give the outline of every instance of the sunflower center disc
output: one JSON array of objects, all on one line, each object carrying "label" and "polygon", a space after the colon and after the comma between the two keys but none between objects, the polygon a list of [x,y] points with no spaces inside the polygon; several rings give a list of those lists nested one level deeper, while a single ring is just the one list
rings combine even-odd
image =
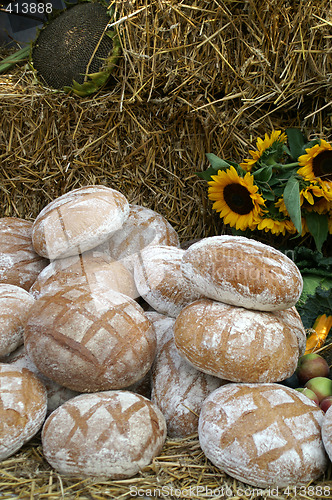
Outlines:
[{"label": "sunflower center disc", "polygon": [[332,181],[332,150],[327,150],[320,152],[317,156],[313,158],[313,171],[316,177],[322,178],[328,181]]},{"label": "sunflower center disc", "polygon": [[229,184],[224,187],[224,199],[225,201],[232,211],[240,215],[245,215],[250,213],[254,206],[250,194],[247,189],[243,186],[239,184]]},{"label": "sunflower center disc", "polygon": [[39,34],[32,52],[32,62],[37,72],[50,87],[60,89],[66,86],[73,86],[73,80],[81,84],[84,82],[85,75],[100,72],[105,64],[105,60],[111,53],[113,49],[113,40],[105,34],[105,29],[110,20],[106,7],[98,3],[84,2],[71,7],[64,11],[46,25]]}]

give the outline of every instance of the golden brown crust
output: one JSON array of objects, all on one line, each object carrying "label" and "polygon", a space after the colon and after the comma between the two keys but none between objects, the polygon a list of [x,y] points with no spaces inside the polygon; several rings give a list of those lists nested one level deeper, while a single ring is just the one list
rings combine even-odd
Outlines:
[{"label": "golden brown crust", "polygon": [[284,309],[294,306],[301,294],[303,283],[301,274],[295,264],[287,257],[279,251],[269,246],[248,238],[237,236],[222,235],[206,238],[192,245],[186,250],[182,260],[182,270],[184,274],[198,291],[208,298],[251,309],[264,310],[270,311]]},{"label": "golden brown crust", "polygon": [[175,343],[180,352],[192,365],[206,373],[228,380],[236,382],[274,382],[281,381],[293,374],[297,366],[299,355],[299,345],[297,337],[291,326],[278,318],[278,313],[255,311],[233,306],[208,299],[201,299],[185,307],[178,316],[175,322],[174,331]]},{"label": "golden brown crust", "polygon": [[25,343],[29,356],[40,371],[61,385],[79,392],[88,392],[126,387],[141,379],[150,369],[156,351],[156,338],[152,324],[136,301],[129,297],[112,290],[106,291],[91,290],[84,286],[68,286],[53,294],[46,294],[37,299],[30,313],[25,329]]}]

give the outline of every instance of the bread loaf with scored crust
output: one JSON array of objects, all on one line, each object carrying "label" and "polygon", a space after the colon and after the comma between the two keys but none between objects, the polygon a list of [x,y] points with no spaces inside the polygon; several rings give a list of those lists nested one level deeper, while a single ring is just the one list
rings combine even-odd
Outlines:
[{"label": "bread loaf with scored crust", "polygon": [[294,262],[281,252],[270,246],[255,240],[240,236],[222,235],[205,238],[189,247],[185,252],[182,259],[181,268],[184,275],[192,284],[193,288],[206,297],[226,303],[251,309],[266,311],[272,311],[290,308],[296,304],[302,292],[303,282],[301,274]]},{"label": "bread loaf with scored crust", "polygon": [[[198,369],[206,373],[228,380],[236,382],[276,382],[284,380],[293,374],[297,366],[300,350],[298,337],[292,326],[292,315],[285,322],[286,311],[283,312],[283,318],[279,318],[278,312],[255,311],[233,306],[209,299],[200,299],[185,307],[177,317],[174,326],[174,336],[176,346],[183,357]],[[305,329],[302,334],[305,340]]]},{"label": "bread loaf with scored crust", "polygon": [[48,377],[40,372],[27,354],[25,346],[22,345],[7,357],[0,358],[0,362],[9,364],[14,367],[21,369],[25,368],[35,374],[45,387],[47,394],[47,414],[49,414],[66,401],[78,395],[79,393],[59,385]]},{"label": "bread loaf with scored crust", "polygon": [[89,287],[93,290],[97,288],[104,289],[112,289],[134,298],[138,298],[138,293],[135,284],[133,276],[125,267],[121,262],[115,261],[106,254],[98,253],[91,250],[78,255],[52,261],[39,275],[29,291],[36,298],[45,293],[54,293],[65,286],[80,285],[85,285]]},{"label": "bread loaf with scored crust", "polygon": [[195,291],[190,281],[183,276],[181,269],[181,261],[184,254],[184,250],[173,246],[157,245],[144,248],[141,252],[140,257],[140,261],[135,263],[134,274],[134,278],[137,290],[140,295],[153,309],[162,314],[173,317],[177,316],[183,307],[199,298],[200,294]]},{"label": "bread loaf with scored crust", "polygon": [[91,249],[105,242],[114,232],[122,227],[129,214],[129,203],[123,194],[114,189],[101,185],[89,185],[84,187],[75,189],[55,199],[42,209],[33,223],[32,234],[33,247],[38,254],[52,260],[79,254]]},{"label": "bread loaf with scored crust", "polygon": [[322,410],[308,397],[293,389],[277,384],[239,384],[233,383],[222,386],[209,395],[204,402],[200,413],[198,433],[201,447],[207,458],[217,467],[232,477],[247,484],[260,488],[283,487],[298,485],[307,485],[321,476],[327,468],[328,462],[321,436],[321,428],[324,416]]},{"label": "bread loaf with scored crust", "polygon": [[40,429],[43,424],[46,415],[47,407],[47,402],[46,389],[37,377],[31,372],[24,368],[20,368],[4,363],[0,363],[0,460],[3,460],[12,455],[34,436]]},{"label": "bread loaf with scored crust", "polygon": [[167,432],[169,437],[184,438],[192,434],[197,433],[198,427],[198,418],[202,404],[206,397],[214,390],[226,382],[220,379],[199,371],[182,358],[175,346],[172,328],[170,328],[164,336],[163,340],[163,344],[153,364],[152,371],[152,386],[151,401],[157,405],[165,417],[167,425]]},{"label": "bread loaf with scored crust", "polygon": [[88,394],[80,395],[65,403],[51,414],[45,422],[42,432],[43,453],[47,461],[61,474],[67,474],[83,477],[114,479],[128,478],[134,476],[143,468],[151,463],[154,457],[160,453],[166,438],[166,425],[165,420],[159,409],[143,396],[127,391],[106,391],[101,393]]},{"label": "bread loaf with scored crust", "polygon": [[129,215],[122,228],[112,235],[101,248],[103,252],[106,250],[113,259],[121,261],[132,273],[136,262],[140,258],[140,251],[149,246],[158,245],[174,246],[179,247],[179,238],[177,233],[168,221],[160,214],[150,209],[140,205],[129,204]]},{"label": "bread loaf with scored crust", "polygon": [[15,285],[28,290],[34,282],[41,271],[48,265],[49,261],[37,254],[33,247],[32,240],[32,232],[33,222],[19,218],[13,217],[0,218],[0,283]]},{"label": "bread loaf with scored crust", "polygon": [[79,392],[92,392],[126,387],[138,381],[149,371],[155,355],[156,345],[156,338],[153,326],[138,303],[133,299],[113,290],[91,290],[88,286],[66,286],[57,293],[40,295],[31,309],[25,326],[24,339],[28,355],[40,371],[60,385]]},{"label": "bread loaf with scored crust", "polygon": [[32,295],[24,289],[15,285],[5,284],[0,284],[0,356],[6,356],[18,348],[24,341],[24,325],[30,309],[35,301]]}]

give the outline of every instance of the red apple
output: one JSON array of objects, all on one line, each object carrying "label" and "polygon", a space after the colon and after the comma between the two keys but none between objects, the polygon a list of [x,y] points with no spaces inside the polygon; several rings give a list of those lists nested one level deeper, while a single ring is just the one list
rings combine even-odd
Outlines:
[{"label": "red apple", "polygon": [[332,396],[332,381],[330,378],[324,377],[315,377],[313,378],[312,378],[306,382],[305,387],[306,387],[312,390],[318,396],[319,402],[320,403],[324,398],[328,396]]},{"label": "red apple", "polygon": [[302,388],[296,388],[295,390],[302,393],[307,396],[307,397],[313,401],[319,406],[319,400],[317,395],[310,389],[306,387]]},{"label": "red apple", "polygon": [[300,357],[296,371],[297,376],[301,385],[303,385],[309,380],[315,377],[328,377],[330,372],[328,363],[323,357],[316,353],[310,353]]},{"label": "red apple", "polygon": [[319,405],[321,409],[322,409],[325,413],[328,409],[332,404],[332,396],[328,396],[322,400]]}]

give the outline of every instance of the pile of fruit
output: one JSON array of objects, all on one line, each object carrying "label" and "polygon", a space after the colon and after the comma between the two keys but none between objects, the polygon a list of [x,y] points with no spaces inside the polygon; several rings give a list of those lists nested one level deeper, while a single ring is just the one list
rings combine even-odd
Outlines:
[{"label": "pile of fruit", "polygon": [[226,235],[207,238],[181,248],[178,235],[165,218],[150,209],[131,204],[119,191],[103,186],[87,186],[72,191],[50,202],[32,222],[16,218],[0,218],[0,422],[0,460],[10,456],[40,430],[45,459],[60,473],[109,479],[132,477],[159,454],[167,436],[181,438],[197,432],[203,452],[215,465],[233,477],[253,486],[305,484],[320,477],[326,470],[332,444],[328,424],[332,417],[328,397],[332,395],[328,366],[319,355],[305,355],[306,333],[295,306],[301,294],[303,282],[297,266],[285,255],[271,247],[248,238]]},{"label": "pile of fruit", "polygon": [[332,404],[332,382],[329,364],[324,357],[317,353],[309,353],[300,357],[297,368],[293,375],[284,381],[283,383],[301,392],[316,403],[325,413]]}]

